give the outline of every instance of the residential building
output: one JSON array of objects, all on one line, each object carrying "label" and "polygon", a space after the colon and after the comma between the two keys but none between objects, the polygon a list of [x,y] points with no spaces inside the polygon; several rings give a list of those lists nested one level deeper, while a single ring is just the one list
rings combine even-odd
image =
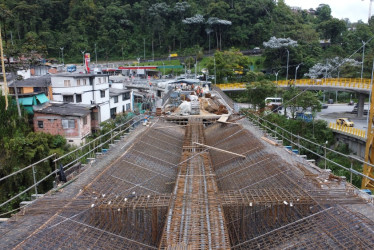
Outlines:
[{"label": "residential building", "polygon": [[110,99],[110,112],[111,118],[115,118],[117,114],[123,113],[127,111],[133,110],[132,103],[133,96],[133,92],[132,90],[122,89],[111,88],[109,89]]},{"label": "residential building", "polygon": [[42,107],[39,109],[34,109],[34,114],[33,123],[35,132],[40,132],[49,133],[53,135],[59,135],[64,136],[69,144],[79,145],[85,142],[86,137],[91,134],[91,114],[90,105],[81,105],[61,103],[50,103],[48,106]]},{"label": "residential building", "polygon": [[[9,84],[10,84],[16,79],[15,75],[10,73],[6,73],[7,86],[9,86]],[[2,94],[3,96],[4,94],[4,78],[2,73],[0,73],[0,90]]]},{"label": "residential building", "polygon": [[9,90],[9,94],[11,95],[15,95],[15,88],[17,91],[17,93],[19,97],[26,96],[30,96],[38,94],[44,94],[49,97],[48,98],[52,99],[51,77],[47,75],[46,76],[38,77],[34,77],[26,79],[18,80],[13,81],[12,83],[8,84]]},{"label": "residential building", "polygon": [[56,74],[51,76],[51,82],[53,90],[53,101],[74,104],[82,104],[91,105],[92,114],[91,115],[92,122],[91,123],[92,129],[99,129],[99,124],[109,119],[110,119],[109,90],[109,80],[108,75],[87,74],[75,73],[64,73],[60,74]]}]

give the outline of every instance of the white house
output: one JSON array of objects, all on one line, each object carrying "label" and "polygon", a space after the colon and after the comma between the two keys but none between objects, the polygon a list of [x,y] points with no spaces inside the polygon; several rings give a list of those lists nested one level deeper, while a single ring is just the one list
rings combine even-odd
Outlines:
[{"label": "white house", "polygon": [[133,101],[133,91],[131,90],[123,89],[111,88],[109,89],[110,101],[110,114],[112,118],[115,118],[116,114],[124,113],[124,112],[128,111],[133,110],[132,99]]},{"label": "white house", "polygon": [[100,123],[109,119],[110,119],[110,108],[109,83],[109,79],[108,75],[87,74],[75,73],[63,73],[61,74],[56,74],[51,76],[51,83],[53,91],[53,101],[66,103],[87,104],[92,105],[91,124],[93,129],[98,128]]}]

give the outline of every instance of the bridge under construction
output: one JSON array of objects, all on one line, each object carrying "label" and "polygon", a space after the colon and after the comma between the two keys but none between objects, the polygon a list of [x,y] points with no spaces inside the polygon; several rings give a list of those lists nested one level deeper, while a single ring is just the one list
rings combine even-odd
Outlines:
[{"label": "bridge under construction", "polygon": [[104,156],[95,160],[75,181],[61,188],[56,192],[51,192],[27,206],[5,223],[0,223],[0,249],[221,249],[284,249],[288,248],[307,249],[371,249],[374,245],[374,210],[373,199],[346,182],[344,178],[332,175],[330,171],[320,169],[310,162],[279,145],[247,120],[233,118],[224,122],[216,122],[217,117],[192,115],[185,117],[164,116],[153,119],[150,126],[139,126]]},{"label": "bridge under construction", "polygon": [[141,131],[133,142],[123,149],[123,153],[110,164],[95,172],[96,164],[87,170],[89,176],[64,188],[61,192],[48,194],[24,209],[1,227],[0,245],[1,249],[65,249],[69,248],[108,249],[192,249],[317,248],[321,249],[332,248],[372,248],[374,243],[373,203],[360,196],[360,192],[342,179],[317,168],[282,148],[270,144],[251,131],[251,126],[246,120],[235,123],[216,123],[204,126],[204,118],[190,117],[184,126],[160,120],[156,121],[152,126]]}]

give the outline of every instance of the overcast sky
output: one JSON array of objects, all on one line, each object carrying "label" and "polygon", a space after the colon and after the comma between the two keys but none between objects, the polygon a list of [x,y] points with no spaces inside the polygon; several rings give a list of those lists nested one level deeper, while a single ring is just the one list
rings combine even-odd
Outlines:
[{"label": "overcast sky", "polygon": [[[352,22],[355,22],[361,19],[363,22],[367,22],[368,18],[369,10],[369,6],[370,0],[312,0],[285,0],[286,4],[290,6],[295,6],[300,7],[304,9],[314,8],[315,9],[321,4],[327,4],[331,7],[332,11],[332,16],[340,19],[347,18]],[[373,5],[372,13],[374,13],[374,7]]]}]

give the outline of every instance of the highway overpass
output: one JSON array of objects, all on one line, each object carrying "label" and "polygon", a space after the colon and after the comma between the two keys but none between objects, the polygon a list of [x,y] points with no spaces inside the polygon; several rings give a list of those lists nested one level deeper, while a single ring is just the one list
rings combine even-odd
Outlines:
[{"label": "highway overpass", "polygon": [[[364,110],[364,105],[365,97],[370,94],[371,79],[349,78],[328,78],[326,79],[305,79],[287,80],[282,80],[274,82],[278,87],[283,88],[294,86],[304,90],[316,90],[333,91],[350,92],[354,92],[359,93],[358,110],[358,117],[362,117]],[[247,88],[245,83],[230,83],[226,84],[216,84],[222,90],[226,92],[230,92],[243,91]]]}]

